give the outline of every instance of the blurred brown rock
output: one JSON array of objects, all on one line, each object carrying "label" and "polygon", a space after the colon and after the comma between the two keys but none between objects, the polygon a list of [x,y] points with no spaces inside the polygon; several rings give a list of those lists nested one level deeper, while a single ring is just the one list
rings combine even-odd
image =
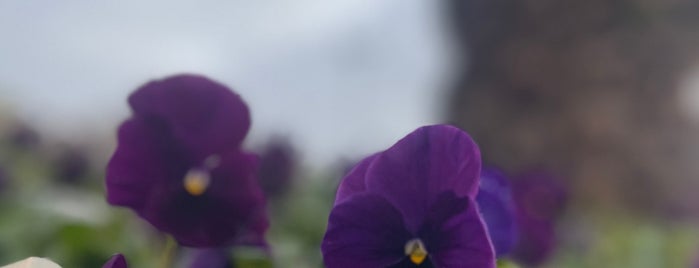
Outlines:
[{"label": "blurred brown rock", "polygon": [[579,202],[591,206],[623,209],[634,208],[641,214],[652,213],[699,216],[699,197],[695,193],[699,186],[699,127],[678,104],[680,98],[679,85],[699,65],[699,1],[693,0],[616,0],[586,0],[564,1],[540,0],[448,0],[450,23],[462,49],[463,71],[451,95],[448,113],[449,120],[468,131],[480,145],[485,162],[501,166],[512,172],[535,166],[545,166],[569,178]]}]

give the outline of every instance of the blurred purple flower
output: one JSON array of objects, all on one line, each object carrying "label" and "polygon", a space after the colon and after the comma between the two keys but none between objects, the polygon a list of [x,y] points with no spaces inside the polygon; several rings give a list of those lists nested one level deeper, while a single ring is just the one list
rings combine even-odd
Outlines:
[{"label": "blurred purple flower", "polygon": [[478,206],[487,228],[497,256],[499,258],[509,253],[512,249],[517,239],[517,230],[515,205],[512,196],[510,183],[502,172],[493,168],[484,168],[481,172],[481,178],[479,191],[476,199]]},{"label": "blurred purple flower", "polygon": [[0,167],[0,193],[4,191],[5,191],[9,184],[9,181],[8,174],[5,169],[1,166]]},{"label": "blurred purple flower", "polygon": [[193,259],[189,267],[192,268],[233,268],[234,264],[231,260],[227,250],[220,248],[214,248],[210,249],[206,249],[198,250],[195,254]]},{"label": "blurred purple flower", "polygon": [[260,158],[260,166],[258,174],[260,185],[265,193],[269,197],[278,197],[286,193],[291,186],[294,168],[294,151],[291,145],[286,139],[276,138],[269,143],[267,145]]},{"label": "blurred purple flower", "polygon": [[106,182],[108,202],[113,205],[129,207],[158,229],[174,236],[181,245],[194,247],[217,247],[241,243],[264,244],[264,233],[268,226],[263,195],[255,176],[257,157],[241,150],[240,146],[249,129],[250,119],[248,108],[241,98],[223,85],[200,76],[188,75],[179,75],[146,84],[133,93],[128,100],[134,114],[120,126],[118,134],[118,145],[107,167]]},{"label": "blurred purple flower", "polygon": [[558,218],[563,212],[567,204],[568,195],[567,188],[560,179],[552,174],[542,170],[535,170],[518,176],[514,183],[514,197],[520,208],[524,209],[526,214],[532,217],[543,220],[553,220]]},{"label": "blurred purple flower", "polygon": [[81,149],[69,147],[64,147],[54,161],[53,164],[55,178],[61,183],[72,184],[77,184],[84,180],[89,170],[89,161],[85,151]]},{"label": "blurred purple flower", "polygon": [[519,228],[519,238],[513,254],[514,258],[522,264],[533,266],[541,265],[549,259],[556,247],[556,241],[555,222],[562,213],[567,203],[567,189],[558,178],[547,172],[539,170],[520,175],[515,181],[513,187],[515,202],[517,206],[517,221]]},{"label": "blurred purple flower", "polygon": [[14,128],[11,128],[7,138],[12,145],[19,149],[28,150],[36,148],[40,142],[40,138],[38,133],[35,129],[24,123],[19,122],[15,124]]},{"label": "blurred purple flower", "polygon": [[126,260],[122,254],[115,254],[104,264],[102,268],[127,268],[128,266]]},{"label": "blurred purple flower", "polygon": [[467,134],[456,128],[444,125],[421,127],[388,149],[364,159],[344,178],[338,190],[334,208],[330,213],[328,227],[321,247],[326,266],[330,268],[357,267],[472,267],[482,268],[495,267],[494,252],[474,199],[477,192],[481,162],[479,150]]}]

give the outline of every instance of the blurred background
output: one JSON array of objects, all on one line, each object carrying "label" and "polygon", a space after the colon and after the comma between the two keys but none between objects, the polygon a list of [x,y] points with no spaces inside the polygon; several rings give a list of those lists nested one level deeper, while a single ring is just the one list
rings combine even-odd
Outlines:
[{"label": "blurred background", "polygon": [[[500,168],[514,179],[533,169],[550,171],[568,190],[567,206],[556,226],[556,248],[544,262],[520,266],[551,267],[691,267],[699,257],[699,200],[696,193],[699,184],[699,110],[699,2],[691,0],[587,0],[568,1],[524,0],[440,0],[230,1],[139,1],[99,2],[0,1],[0,265],[30,256],[48,256],[67,267],[99,267],[113,252],[123,252],[135,267],[156,267],[163,245],[161,236],[126,209],[109,207],[104,200],[103,170],[115,145],[115,129],[130,113],[126,97],[146,81],[180,73],[200,73],[229,86],[242,96],[251,109],[253,122],[245,147],[269,158],[268,180],[261,182],[269,196],[271,256],[254,249],[237,249],[233,252],[239,267],[322,267],[319,247],[337,184],[347,170],[362,157],[386,148],[418,126],[447,122],[469,132],[482,149],[483,163]],[[195,251],[180,249],[179,263],[184,268]]]}]

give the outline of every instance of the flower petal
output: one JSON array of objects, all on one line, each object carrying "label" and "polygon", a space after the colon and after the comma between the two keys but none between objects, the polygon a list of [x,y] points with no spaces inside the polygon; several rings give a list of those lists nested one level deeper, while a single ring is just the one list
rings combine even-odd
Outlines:
[{"label": "flower petal", "polygon": [[230,260],[229,255],[226,249],[220,248],[212,248],[210,249],[206,249],[198,250],[195,254],[190,265],[187,267],[192,268],[225,268],[233,266]]},{"label": "flower petal", "polygon": [[107,167],[106,179],[107,197],[108,202],[113,205],[125,206],[137,209],[144,205],[149,193],[158,180],[168,177],[169,169],[163,161],[169,157],[164,157],[162,148],[166,148],[170,146],[144,121],[136,118],[132,118],[121,125],[118,134],[118,146]]},{"label": "flower petal", "polygon": [[361,161],[353,168],[350,171],[343,179],[338,188],[336,196],[335,205],[345,200],[354,194],[364,192],[366,188],[365,180],[367,171],[369,166],[378,154],[374,154],[367,157]]},{"label": "flower petal", "polygon": [[420,232],[420,237],[425,237],[427,250],[432,253],[431,257],[436,267],[483,268],[495,268],[494,250],[478,211],[476,204],[470,197],[458,197],[452,192],[445,192],[439,196],[430,210],[426,224]]},{"label": "flower petal", "polygon": [[202,159],[210,155],[238,148],[249,130],[250,122],[250,116],[248,108],[239,95],[236,94],[223,85],[201,76],[191,75],[178,75],[148,83],[137,90],[128,99],[136,117],[141,117],[158,122],[153,123],[162,124],[169,128],[173,137],[179,143],[184,144],[186,149],[195,154]]},{"label": "flower petal", "polygon": [[121,254],[115,254],[104,264],[102,268],[127,268],[128,266],[125,257]]},{"label": "flower petal", "polygon": [[515,214],[515,207],[511,192],[509,183],[503,174],[496,169],[482,169],[480,189],[476,199],[481,214],[488,230],[489,235],[492,241],[498,257],[504,256],[511,251],[517,238],[517,228]]},{"label": "flower petal", "polygon": [[466,133],[455,127],[446,125],[435,125],[422,127],[411,133],[384,152],[380,153],[368,168],[366,178],[366,184],[369,191],[379,193],[392,203],[400,211],[404,214],[408,230],[416,231],[429,208],[439,194],[446,191],[452,191],[458,196],[466,196],[474,198],[478,190],[478,183],[481,164],[479,148]]},{"label": "flower petal", "polygon": [[35,257],[29,257],[29,258],[10,264],[1,267],[4,268],[61,268],[59,265],[50,260],[45,258]]},{"label": "flower petal", "polygon": [[351,196],[345,201],[337,205],[330,213],[328,227],[321,248],[325,264],[329,268],[384,267],[397,263],[405,258],[404,245],[412,236],[404,229],[402,214],[386,200],[380,196],[369,193],[360,193]]}]

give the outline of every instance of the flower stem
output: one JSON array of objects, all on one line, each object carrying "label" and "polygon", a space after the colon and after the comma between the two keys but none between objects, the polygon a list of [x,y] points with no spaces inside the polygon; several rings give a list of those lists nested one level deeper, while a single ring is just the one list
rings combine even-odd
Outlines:
[{"label": "flower stem", "polygon": [[168,235],[167,235],[161,258],[159,265],[159,268],[171,268],[173,260],[177,246],[177,243],[172,236]]}]

